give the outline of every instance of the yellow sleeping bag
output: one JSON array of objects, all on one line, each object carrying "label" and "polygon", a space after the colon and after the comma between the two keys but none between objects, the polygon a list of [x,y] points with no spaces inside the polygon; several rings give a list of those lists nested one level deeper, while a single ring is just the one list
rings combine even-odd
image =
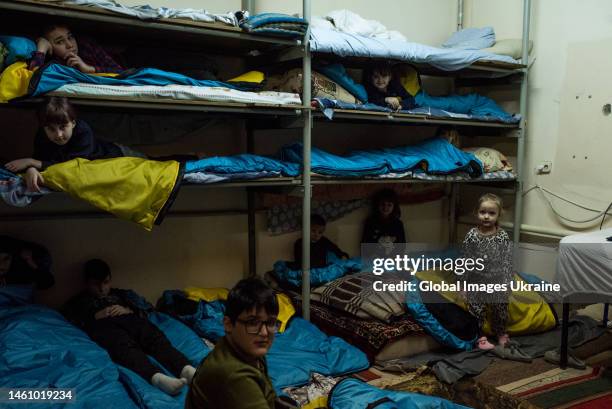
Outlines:
[{"label": "yellow sleeping bag", "polygon": [[[188,299],[195,301],[204,300],[202,301],[212,302],[218,300],[226,300],[229,292],[226,288],[210,288],[188,287],[184,289],[184,291]],[[290,319],[296,312],[289,297],[287,295],[280,293],[276,294],[279,307],[279,311],[277,319],[282,323],[278,332],[284,332]]]},{"label": "yellow sleeping bag", "polygon": [[[551,308],[541,296],[536,292],[520,291],[518,292],[513,292],[509,301],[509,320],[507,324],[507,331],[509,335],[523,335],[536,333],[550,330],[556,326],[556,318]],[[433,283],[439,283],[444,280],[448,283],[455,282],[458,276],[451,272],[429,270],[417,273],[417,278],[422,281],[430,281]],[[440,292],[440,294],[450,301],[467,310],[467,306],[464,299],[458,293],[452,292]],[[490,322],[486,321],[483,329],[486,335],[492,335],[491,330]],[[525,281],[516,273],[513,280],[517,281]]]},{"label": "yellow sleeping bag", "polygon": [[162,209],[174,191],[180,167],[179,163],[175,161],[161,162],[132,157],[120,157],[122,158],[105,159],[92,161],[79,158],[50,166],[42,174],[45,186],[53,190],[62,191],[87,202],[98,208],[109,212],[122,219],[129,220],[139,224],[147,230],[151,230]]},{"label": "yellow sleeping bag", "polygon": [[415,68],[408,64],[402,64],[394,68],[396,74],[399,78],[400,82],[405,89],[410,95],[415,96],[421,89],[421,83],[419,75]]},{"label": "yellow sleeping bag", "polygon": [[27,69],[27,64],[24,62],[15,62],[6,68],[0,75],[0,103],[5,103],[12,99],[26,95],[27,93],[30,81],[34,72]]}]

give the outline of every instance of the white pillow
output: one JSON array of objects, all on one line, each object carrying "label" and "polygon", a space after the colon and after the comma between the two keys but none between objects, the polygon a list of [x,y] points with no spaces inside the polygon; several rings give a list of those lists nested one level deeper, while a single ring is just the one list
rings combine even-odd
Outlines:
[{"label": "white pillow", "polygon": [[512,171],[512,166],[505,155],[498,151],[494,149],[485,147],[480,147],[478,148],[471,148],[463,149],[467,152],[473,153],[483,164],[484,172],[487,173],[499,171]]},{"label": "white pillow", "polygon": [[[522,56],[522,39],[505,39],[503,40],[497,40],[494,46],[487,48],[481,49],[481,51],[492,53],[496,54],[509,56],[515,59],[520,59]],[[529,40],[529,53],[531,53],[533,46],[533,41]]]}]

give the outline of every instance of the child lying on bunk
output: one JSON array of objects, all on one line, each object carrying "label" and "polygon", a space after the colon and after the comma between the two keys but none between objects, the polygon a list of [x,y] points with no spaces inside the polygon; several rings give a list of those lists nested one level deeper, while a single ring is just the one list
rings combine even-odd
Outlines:
[{"label": "child lying on bunk", "polygon": [[415,107],[415,102],[414,97],[407,92],[400,82],[399,78],[393,74],[391,67],[387,65],[379,65],[367,70],[366,69],[364,82],[368,97],[368,101],[377,105],[390,108],[397,111],[402,110],[408,110]]},{"label": "child lying on bunk", "polygon": [[78,41],[68,26],[61,24],[53,24],[44,28],[41,37],[37,39],[37,51],[33,52],[29,67],[30,71],[45,64],[46,57],[50,57],[51,61],[75,68],[84,73],[119,73],[125,69],[112,59],[105,50],[94,42],[85,38],[80,38]]},{"label": "child lying on bunk", "polygon": [[362,243],[376,244],[377,249],[381,249],[383,254],[388,255],[394,252],[399,252],[406,241],[404,226],[401,217],[401,211],[397,194],[391,189],[383,189],[375,195],[372,201],[372,208],[370,216],[365,220],[361,242]]},{"label": "child lying on bunk", "polygon": [[[64,315],[72,322],[84,330],[92,340],[108,351],[113,361],[133,371],[158,388],[171,395],[179,394],[185,384],[190,383],[195,373],[195,369],[183,354],[174,348],[163,333],[146,318],[145,312],[141,310],[128,298],[126,290],[111,288],[111,272],[109,267],[103,260],[93,259],[85,263],[82,274],[87,288],[69,301],[64,308]],[[152,356],[176,377],[166,375],[148,359],[147,354]]]},{"label": "child lying on bunk", "polygon": [[225,335],[215,346],[214,350],[202,361],[190,386],[185,403],[185,409],[212,408],[226,408],[239,409],[243,408],[274,409],[276,396],[268,374],[265,357],[271,346],[280,323],[277,319],[279,309],[278,302],[273,290],[260,279],[255,277],[242,280],[229,292],[223,321],[224,325]]},{"label": "child lying on bunk", "polygon": [[35,137],[33,158],[24,158],[11,161],[4,166],[13,173],[25,171],[24,179],[29,191],[40,191],[40,187],[44,184],[44,179],[38,170],[43,170],[53,164],[67,161],[75,158],[98,159],[128,156],[144,157],[144,155],[125,146],[101,140],[95,137],[91,128],[86,122],[77,118],[75,110],[66,97],[51,97],[43,105],[38,113],[40,127]]},{"label": "child lying on bunk", "polygon": [[[310,268],[318,268],[328,266],[328,253],[332,253],[337,257],[343,259],[349,258],[349,255],[341,250],[337,245],[324,236],[326,225],[326,220],[320,215],[313,214],[311,217],[311,222],[310,237],[311,241],[310,252]],[[301,269],[302,261],[302,239],[300,238],[294,243],[294,258],[296,267]]]},{"label": "child lying on bunk", "polygon": [[6,236],[0,236],[0,287],[7,285],[34,285],[39,289],[46,289],[52,287],[55,281],[51,271],[51,257],[47,249],[40,245]]}]

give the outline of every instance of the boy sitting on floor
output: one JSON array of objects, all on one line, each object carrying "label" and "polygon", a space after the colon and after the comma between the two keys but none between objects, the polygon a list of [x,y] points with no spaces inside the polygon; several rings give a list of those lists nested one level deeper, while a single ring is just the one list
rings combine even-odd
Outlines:
[{"label": "boy sitting on floor", "polygon": [[[111,272],[109,267],[103,260],[93,259],[85,263],[83,270],[83,276],[87,289],[71,299],[64,308],[64,315],[72,322],[84,330],[92,340],[108,351],[113,361],[135,372],[158,388],[171,395],[179,394],[185,384],[189,384],[195,373],[195,369],[183,354],[174,348],[163,333],[146,318],[146,313],[137,307],[129,298],[126,290],[111,288]],[[177,377],[166,376],[162,370],[151,362],[147,355],[150,355]]]},{"label": "boy sitting on floor", "polygon": [[51,61],[74,68],[84,73],[119,73],[125,69],[114,61],[105,50],[94,42],[85,38],[80,38],[78,41],[68,26],[61,24],[54,24],[48,26],[43,29],[41,37],[37,39],[37,51],[32,53],[32,57],[29,66],[30,71],[45,64],[47,56],[51,57]]},{"label": "boy sitting on floor", "polygon": [[[339,258],[349,258],[349,255],[341,250],[337,245],[324,236],[326,225],[326,221],[322,216],[314,214],[311,217],[310,241],[311,239],[310,254],[310,268],[318,268],[328,266],[328,253],[332,253]],[[302,239],[300,238],[294,243],[294,258],[296,267],[301,269],[302,261]]]},{"label": "boy sitting on floor", "polygon": [[254,277],[242,280],[229,292],[223,321],[225,334],[216,345],[214,349],[200,364],[190,386],[185,403],[185,409],[216,408],[247,409],[274,409],[276,396],[267,372],[266,355],[270,348],[280,324],[277,318],[279,310],[278,302],[273,290],[260,279]]}]

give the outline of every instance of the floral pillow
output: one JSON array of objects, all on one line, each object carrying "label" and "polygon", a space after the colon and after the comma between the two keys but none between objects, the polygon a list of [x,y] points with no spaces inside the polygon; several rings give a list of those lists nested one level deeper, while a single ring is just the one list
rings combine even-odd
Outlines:
[{"label": "floral pillow", "polygon": [[477,148],[468,148],[464,150],[471,153],[472,153],[482,162],[485,173],[500,171],[512,171],[512,166],[505,155],[495,149],[483,147]]}]

